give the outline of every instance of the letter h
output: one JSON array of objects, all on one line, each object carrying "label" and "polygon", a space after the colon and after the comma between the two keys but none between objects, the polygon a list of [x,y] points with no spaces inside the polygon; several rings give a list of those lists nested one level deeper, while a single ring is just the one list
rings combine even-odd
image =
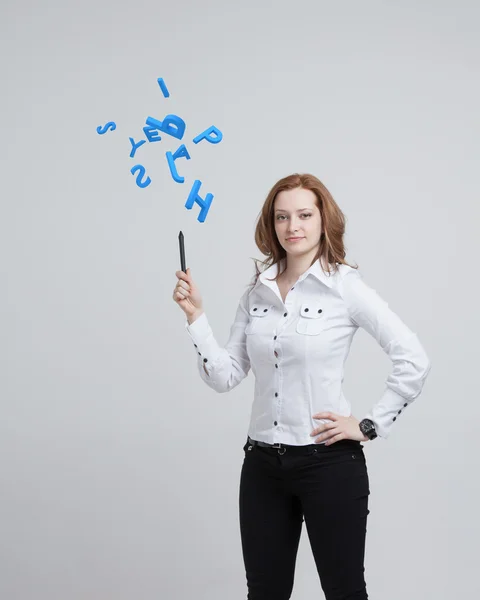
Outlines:
[{"label": "letter h", "polygon": [[196,218],[200,222],[204,222],[213,199],[213,194],[209,193],[206,195],[205,199],[201,198],[198,194],[198,192],[202,184],[201,180],[195,180],[186,202],[185,207],[189,210],[193,208],[193,204],[196,203],[201,207],[200,215]]}]

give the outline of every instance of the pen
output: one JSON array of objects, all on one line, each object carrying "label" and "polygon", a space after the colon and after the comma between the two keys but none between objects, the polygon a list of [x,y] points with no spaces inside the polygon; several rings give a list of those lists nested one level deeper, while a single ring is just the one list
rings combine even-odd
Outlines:
[{"label": "pen", "polygon": [[180,261],[181,263],[181,269],[186,275],[186,266],[185,255],[184,240],[184,236],[181,230],[180,230],[178,238],[179,240]]}]

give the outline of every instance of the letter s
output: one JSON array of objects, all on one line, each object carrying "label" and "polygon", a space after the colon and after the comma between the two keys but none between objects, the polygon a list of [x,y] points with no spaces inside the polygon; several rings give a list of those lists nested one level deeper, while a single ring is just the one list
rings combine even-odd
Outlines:
[{"label": "letter s", "polygon": [[141,181],[143,176],[145,175],[145,169],[142,165],[138,164],[131,168],[131,172],[134,176],[136,171],[140,171],[139,175],[137,175],[136,182],[136,183],[139,187],[144,188],[148,186],[151,182],[151,177],[147,176],[145,181],[143,182]]},{"label": "letter s", "polygon": [[97,130],[97,133],[101,135],[105,134],[107,131],[111,129],[113,132],[116,128],[116,126],[115,122],[108,122],[102,127],[103,126],[98,126],[96,130]]}]

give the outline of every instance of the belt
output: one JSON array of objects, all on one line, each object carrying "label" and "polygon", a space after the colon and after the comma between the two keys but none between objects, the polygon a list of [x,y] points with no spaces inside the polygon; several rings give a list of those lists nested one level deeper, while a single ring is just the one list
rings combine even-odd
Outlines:
[{"label": "belt", "polygon": [[[303,454],[308,448],[312,449],[316,452],[319,446],[324,446],[327,448],[329,447],[325,445],[325,441],[306,445],[292,445],[279,443],[271,444],[261,441],[254,440],[247,435],[248,443],[252,446],[257,446],[279,449],[284,450],[278,454],[284,454],[289,447],[291,451],[296,451]],[[347,439],[338,441],[334,445],[336,448],[345,447],[343,448],[355,446],[362,450],[363,445],[358,441]]]},{"label": "belt", "polygon": [[248,445],[256,446],[279,449],[279,454],[283,455],[286,451],[289,448],[297,453],[302,454],[306,452],[310,448],[318,448],[318,446],[323,444],[319,444],[301,445],[303,446],[285,444],[281,443],[271,444],[261,441],[254,440],[248,436]]},{"label": "belt", "polygon": [[254,446],[257,445],[262,447],[277,448],[286,448],[290,446],[290,445],[281,443],[271,444],[261,441],[254,440],[249,437],[251,436],[248,436],[248,443]]}]

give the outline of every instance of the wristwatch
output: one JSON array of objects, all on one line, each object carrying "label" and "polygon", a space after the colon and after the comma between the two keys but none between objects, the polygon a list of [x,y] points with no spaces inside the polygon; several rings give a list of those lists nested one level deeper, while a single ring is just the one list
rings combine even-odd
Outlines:
[{"label": "wristwatch", "polygon": [[377,436],[376,429],[375,431],[375,426],[372,420],[366,418],[361,421],[360,421],[359,425],[360,429],[364,435],[365,435],[371,440],[375,439]]}]

